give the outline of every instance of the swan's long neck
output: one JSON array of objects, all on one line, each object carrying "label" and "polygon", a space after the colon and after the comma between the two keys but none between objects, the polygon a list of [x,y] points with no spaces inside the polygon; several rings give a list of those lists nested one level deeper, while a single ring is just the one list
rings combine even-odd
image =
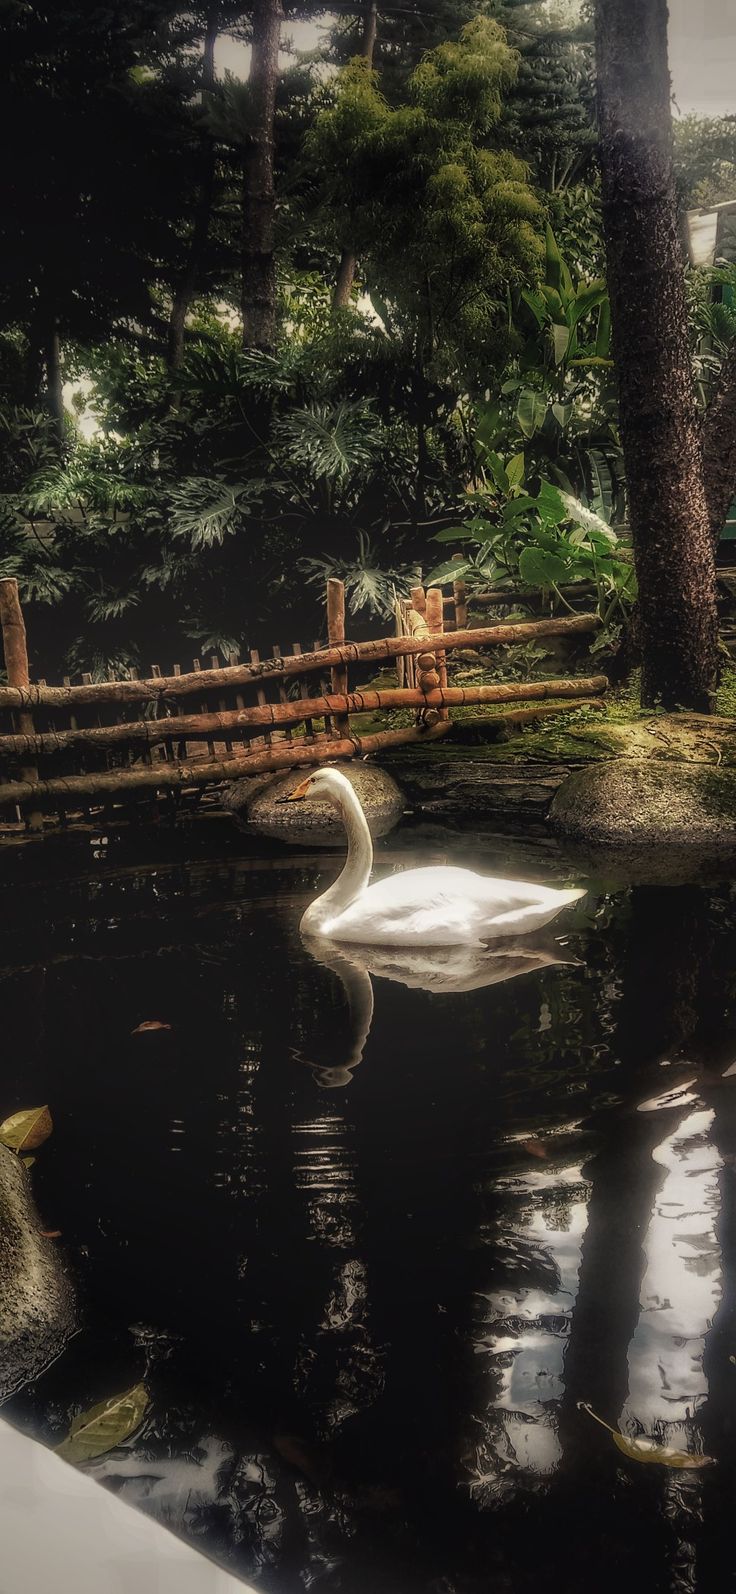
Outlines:
[{"label": "swan's long neck", "polygon": [[347,858],[343,869],[335,883],[308,908],[302,920],[302,928],[313,931],[346,909],[367,886],[373,866],[373,846],[369,827],[357,795],[346,781],[345,787],[333,793],[333,800],[342,817],[347,836]]}]

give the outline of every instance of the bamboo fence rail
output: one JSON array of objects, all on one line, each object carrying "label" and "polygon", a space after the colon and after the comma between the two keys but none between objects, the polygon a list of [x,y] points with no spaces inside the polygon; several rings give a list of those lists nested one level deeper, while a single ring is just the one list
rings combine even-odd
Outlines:
[{"label": "bamboo fence rail", "polygon": [[[85,675],[79,685],[30,681],[25,627],[15,581],[0,579],[0,615],[7,684],[0,686],[0,810],[13,806],[33,828],[41,828],[45,808],[89,810],[91,801],[123,803],[139,794],[179,791],[326,760],[361,756],[447,734],[451,708],[516,703],[542,705],[516,711],[516,721],[561,709],[567,702],[597,699],[608,683],[600,676],[456,686],[448,682],[447,659],[457,648],[501,648],[534,639],[581,636],[596,629],[596,616],[586,615],[445,631],[442,591],[417,587],[401,607],[400,635],[353,643],[345,639],[345,598],[342,583],[331,579],[327,592],[327,643],[304,653],[297,642],[288,653],[275,646],[267,659],[250,649],[248,663],[233,656],[225,666],[214,656],[206,669],[198,659],[190,672],[176,665],[168,676],[155,664],[148,677],[95,682]],[[408,685],[349,687],[349,670],[393,663]],[[359,715],[379,716],[409,710],[413,723],[357,734],[350,718]],[[183,711],[190,697],[197,699],[190,712]],[[307,681],[317,675],[311,692]]]}]

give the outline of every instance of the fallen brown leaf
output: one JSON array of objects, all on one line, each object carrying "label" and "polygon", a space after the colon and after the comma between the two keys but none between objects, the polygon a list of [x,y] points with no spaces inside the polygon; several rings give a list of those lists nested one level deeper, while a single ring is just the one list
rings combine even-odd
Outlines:
[{"label": "fallen brown leaf", "polygon": [[131,1032],[134,1035],[152,1031],[170,1031],[172,1028],[171,1024],[160,1021],[144,1021]]},{"label": "fallen brown leaf", "polygon": [[541,1160],[547,1160],[548,1154],[546,1147],[542,1142],[536,1139],[531,1139],[521,1142],[522,1148],[529,1154]]}]

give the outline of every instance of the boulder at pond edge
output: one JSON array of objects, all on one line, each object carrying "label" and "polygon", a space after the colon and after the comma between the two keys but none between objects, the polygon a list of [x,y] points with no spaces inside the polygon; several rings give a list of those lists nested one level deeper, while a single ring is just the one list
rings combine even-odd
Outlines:
[{"label": "boulder at pond edge", "polygon": [[[340,816],[330,803],[308,797],[292,804],[282,802],[311,771],[295,769],[285,775],[254,781],[240,781],[229,789],[223,800],[242,828],[269,838],[300,846],[339,847],[344,846],[344,830]],[[377,838],[388,833],[401,819],[406,805],[403,793],[391,775],[375,765],[361,762],[339,765],[340,769],[356,791],[367,818],[372,837]]]},{"label": "boulder at pond edge", "polygon": [[736,853],[736,771],[713,763],[690,762],[652,758],[645,763],[628,757],[589,764],[570,773],[556,794],[549,810],[550,823],[557,832],[584,841],[612,846],[664,845],[697,847],[709,853]]}]

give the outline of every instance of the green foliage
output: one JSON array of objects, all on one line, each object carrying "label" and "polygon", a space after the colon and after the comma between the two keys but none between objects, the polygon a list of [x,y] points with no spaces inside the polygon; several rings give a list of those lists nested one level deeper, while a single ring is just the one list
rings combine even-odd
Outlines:
[{"label": "green foliage", "polygon": [[327,482],[342,487],[357,475],[370,475],[380,461],[384,445],[382,431],[368,400],[343,400],[335,406],[317,403],[291,411],[280,421],[275,433],[275,442],[288,452],[292,462],[306,470],[314,482]]},{"label": "green foliage", "polygon": [[[336,16],[327,54],[344,67],[334,78],[299,60],[278,81],[276,122],[278,341],[272,353],[243,352],[238,326],[244,158],[253,145],[255,108],[249,84],[207,73],[204,10],[148,0],[145,6],[41,5],[24,5],[2,113],[9,151],[1,229],[7,270],[0,308],[0,573],[17,575],[28,614],[35,673],[127,671],[155,658],[233,650],[313,634],[316,594],[327,573],[343,577],[355,622],[392,615],[394,597],[426,563],[432,533],[463,551],[469,580],[538,585],[559,605],[558,588],[581,578],[596,580],[601,613],[627,600],[609,531],[624,520],[620,454],[610,376],[610,317],[602,273],[600,203],[590,141],[589,40],[533,0],[447,0],[380,11],[374,72],[353,57],[359,39],[352,16]],[[692,302],[704,383],[722,358],[729,313],[704,292]],[[332,290],[339,254],[348,246],[358,258],[351,312],[332,315]],[[62,377],[77,389],[60,427],[50,345],[60,335]],[[189,306],[180,363],[168,345],[172,306],[180,293]],[[252,22],[232,0],[220,0],[218,23],[248,39]]]},{"label": "green foliage", "polygon": [[504,18],[510,39],[520,54],[518,78],[506,101],[502,123],[503,137],[529,161],[537,184],[549,195],[562,195],[573,184],[594,180],[596,138],[593,99],[594,65],[590,25],[584,21],[550,17],[549,7],[536,0],[507,5]]},{"label": "green foliage", "polygon": [[340,78],[333,104],[319,116],[309,142],[309,158],[324,175],[323,205],[336,242],[349,237],[357,251],[368,288],[386,304],[390,314],[409,325],[424,364],[474,366],[496,356],[504,331],[504,299],[509,286],[528,282],[538,272],[540,207],[527,183],[524,165],[506,150],[488,148],[484,142],[499,119],[503,93],[513,79],[517,60],[497,22],[479,17],[464,28],[458,41],[445,43],[427,55],[408,81],[405,103],[391,108],[365,61],[352,61]]},{"label": "green foliage", "polygon": [[517,335],[517,350],[500,381],[497,396],[475,408],[473,446],[521,452],[528,480],[536,470],[553,479],[564,491],[591,503],[597,512],[617,525],[624,521],[623,469],[612,377],[610,305],[604,280],[587,278],[566,262],[549,223],[546,228],[544,278],[536,287],[523,289],[510,309]]},{"label": "green foliage", "polygon": [[691,114],[674,120],[675,167],[679,190],[684,208],[708,208],[714,205],[736,199],[736,116],[728,116],[711,118]]},{"label": "green foliage", "polygon": [[736,264],[723,267],[692,269],[687,274],[686,282],[689,310],[689,321],[693,346],[694,364],[702,408],[707,407],[717,386],[724,360],[736,335]]},{"label": "green foliage", "polygon": [[469,588],[502,587],[533,587],[550,596],[559,608],[570,608],[560,589],[582,581],[593,585],[595,603],[604,627],[593,645],[594,652],[615,642],[626,609],[636,598],[636,581],[630,559],[610,525],[592,507],[534,472],[527,477],[523,454],[504,459],[478,435],[476,443],[478,485],[468,497],[472,513],[462,524],[439,532],[433,540],[462,549],[463,558],[440,564],[426,577],[429,584],[463,578]]},{"label": "green foliage", "polygon": [[358,544],[355,556],[342,558],[329,557],[301,559],[300,566],[310,584],[320,589],[320,595],[324,597],[326,580],[331,577],[344,581],[349,611],[352,615],[366,614],[371,617],[393,618],[396,595],[407,595],[414,573],[402,568],[390,569],[380,566],[376,549],[362,531],[358,536]]}]

